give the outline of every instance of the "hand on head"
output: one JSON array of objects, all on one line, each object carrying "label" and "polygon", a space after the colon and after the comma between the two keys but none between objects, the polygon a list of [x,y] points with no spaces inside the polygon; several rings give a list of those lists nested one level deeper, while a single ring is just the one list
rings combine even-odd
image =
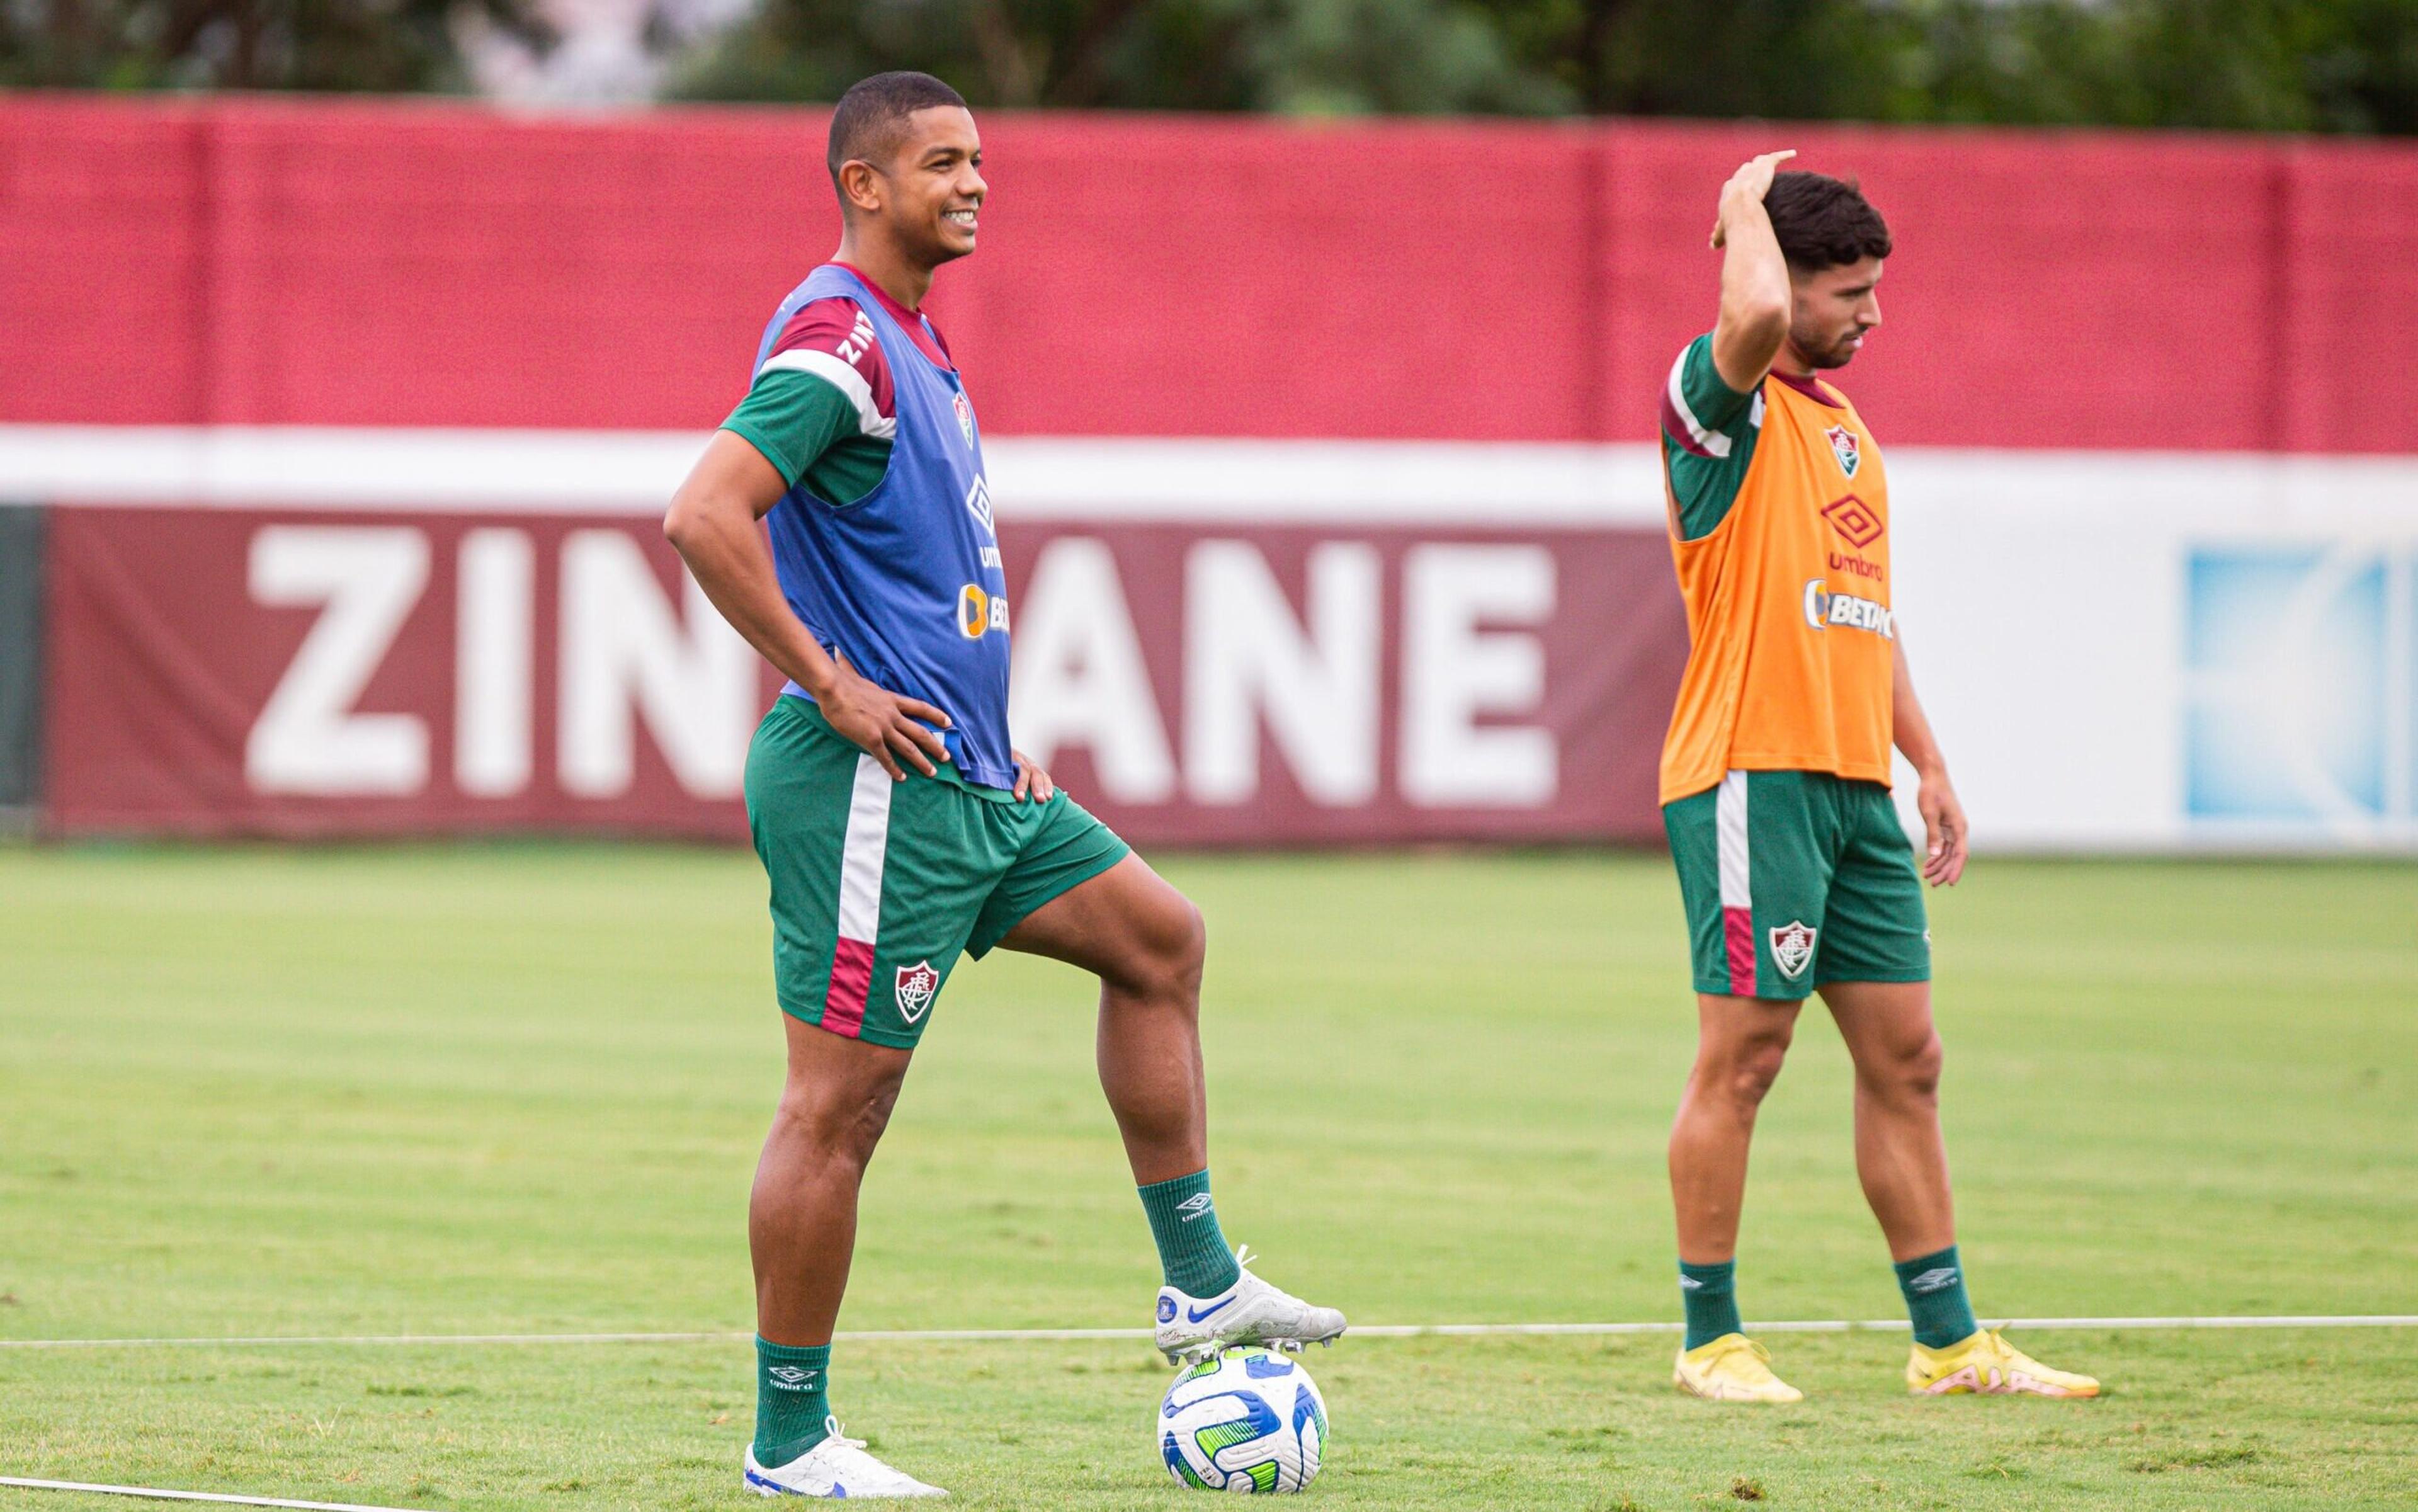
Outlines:
[{"label": "hand on head", "polygon": [[[1758,205],[1769,190],[1780,164],[1795,157],[1797,149],[1783,149],[1760,155],[1741,165],[1724,185],[1722,199],[1726,205],[1734,190]],[[1710,237],[1710,245],[1715,251],[1724,247],[1725,239],[1722,215],[1717,213],[1717,220]]]}]

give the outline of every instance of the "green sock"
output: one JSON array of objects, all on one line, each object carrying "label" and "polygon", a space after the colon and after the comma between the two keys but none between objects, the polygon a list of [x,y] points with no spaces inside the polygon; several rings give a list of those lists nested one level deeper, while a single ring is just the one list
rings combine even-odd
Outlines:
[{"label": "green sock", "polygon": [[1679,1265],[1686,1326],[1684,1348],[1692,1350],[1725,1335],[1744,1331],[1735,1298],[1735,1260],[1710,1264],[1691,1264],[1683,1260]]},{"label": "green sock", "polygon": [[1978,1332],[1978,1323],[1969,1303],[1957,1248],[1952,1245],[1935,1253],[1895,1263],[1893,1268],[1909,1313],[1916,1342],[1934,1350],[1959,1342]]},{"label": "green sock", "polygon": [[1218,1225],[1210,1190],[1209,1173],[1205,1169],[1196,1174],[1138,1187],[1158,1252],[1166,1283],[1193,1297],[1212,1296],[1234,1285],[1240,1270]]},{"label": "green sock", "polygon": [[756,1340],[758,1358],[758,1409],[754,1450],[758,1464],[769,1469],[785,1465],[806,1453],[829,1437],[828,1372],[831,1346],[798,1347],[776,1344],[758,1336]]}]

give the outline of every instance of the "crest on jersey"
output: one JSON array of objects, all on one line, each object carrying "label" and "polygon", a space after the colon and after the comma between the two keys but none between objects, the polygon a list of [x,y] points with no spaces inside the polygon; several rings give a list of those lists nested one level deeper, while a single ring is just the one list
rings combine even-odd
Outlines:
[{"label": "crest on jersey", "polygon": [[953,395],[953,407],[967,445],[971,448],[974,443],[974,431],[972,411],[969,400],[961,389]]},{"label": "crest on jersey", "polygon": [[903,1018],[911,1025],[918,1021],[930,1005],[941,983],[940,973],[926,960],[896,970],[895,998]]},{"label": "crest on jersey", "polygon": [[1843,425],[1833,425],[1827,430],[1825,435],[1844,475],[1850,479],[1855,477],[1859,466],[1859,439],[1855,432]]},{"label": "crest on jersey", "polygon": [[1787,924],[1768,931],[1771,953],[1775,964],[1783,975],[1792,979],[1800,976],[1812,962],[1819,931],[1798,921],[1793,921]]},{"label": "crest on jersey", "polygon": [[991,503],[986,481],[978,473],[965,499],[966,506],[981,524],[995,536],[996,530]]}]

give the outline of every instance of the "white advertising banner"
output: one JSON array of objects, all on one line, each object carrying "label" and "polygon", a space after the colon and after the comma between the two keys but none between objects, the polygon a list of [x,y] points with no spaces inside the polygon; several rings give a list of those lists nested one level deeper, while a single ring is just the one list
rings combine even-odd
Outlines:
[{"label": "white advertising banner", "polygon": [[[1588,604],[1579,538],[1646,541],[1663,521],[1653,446],[1002,437],[987,446],[1002,518],[1047,527],[1051,543],[1019,609],[1018,723],[1027,741],[1079,747],[1110,797],[1215,809],[1251,796],[1262,717],[1306,812],[1477,806],[1503,817],[1445,832],[1537,838],[1510,811],[1546,812],[1600,768],[1518,712],[1587,700],[1614,663],[1523,649],[1520,628],[1576,607],[1615,619],[1675,614],[1661,583],[1619,579],[1620,601]],[[1977,450],[1891,447],[1893,598],[1912,666],[1983,850],[2418,850],[2418,458]],[[323,515],[456,517],[464,653],[477,665],[454,693],[454,785],[475,799],[519,791],[528,779],[528,520],[658,513],[701,442],[690,433],[0,426],[0,494],[55,502],[183,509],[298,507]],[[561,545],[563,645],[621,649],[560,687],[565,752],[596,752],[562,773],[570,799],[620,791],[634,771],[620,665],[653,669],[644,686],[729,692],[727,718],[649,709],[673,774],[710,771],[727,789],[743,732],[757,690],[736,644],[632,618],[645,567],[627,540],[573,533]],[[1144,648],[1173,637],[1182,721],[1103,733],[1086,713],[1118,667],[1144,686]],[[253,543],[253,599],[314,601],[326,567],[308,529]],[[263,714],[246,760],[300,771],[327,756],[282,704]],[[1479,694],[1379,671],[1427,666],[1485,624],[1494,630]],[[344,726],[410,784],[427,758],[403,724],[367,714]],[[1260,529],[1300,538],[1302,619],[1253,548],[1225,539]],[[1123,558],[1089,535],[1142,529],[1183,535],[1167,565]],[[1026,664],[1070,635],[1085,676],[1062,688]],[[1358,741],[1291,741],[1284,712],[1360,729]],[[1302,830],[1296,839],[1382,837],[1375,817]],[[1650,806],[1639,823],[1584,825],[1586,834],[1650,833]],[[1354,751],[1378,749],[1382,723],[1385,791]],[[1253,719],[1217,718],[1230,683]],[[1274,671],[1263,688],[1218,658]],[[1214,836],[1208,821],[1168,834]],[[1271,818],[1258,841],[1292,833]]]}]

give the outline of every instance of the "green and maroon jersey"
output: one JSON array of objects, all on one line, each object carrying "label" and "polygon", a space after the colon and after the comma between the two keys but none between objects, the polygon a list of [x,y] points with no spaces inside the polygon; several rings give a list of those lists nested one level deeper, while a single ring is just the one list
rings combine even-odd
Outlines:
[{"label": "green and maroon jersey", "polygon": [[[814,299],[800,307],[780,334],[745,398],[722,424],[763,453],[792,489],[803,480],[816,496],[835,506],[855,503],[880,484],[887,469],[897,423],[893,375],[871,320],[849,298]],[[953,367],[945,344],[927,317],[898,305],[860,272],[858,276],[928,359],[944,369]]]}]

